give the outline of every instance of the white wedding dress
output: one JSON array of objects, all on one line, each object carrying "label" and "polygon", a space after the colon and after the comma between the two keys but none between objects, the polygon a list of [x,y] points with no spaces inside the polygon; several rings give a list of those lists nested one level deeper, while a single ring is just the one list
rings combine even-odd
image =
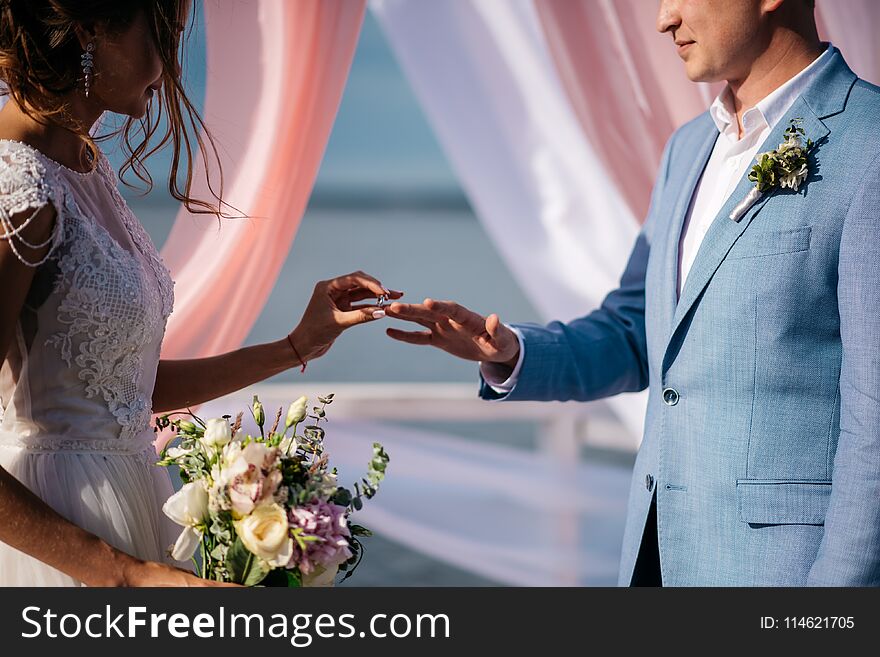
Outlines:
[{"label": "white wedding dress", "polygon": [[[10,215],[52,203],[58,215],[48,257],[38,266],[7,356],[0,369],[0,465],[67,519],[122,550],[143,559],[172,563],[166,552],[180,531],[160,510],[173,489],[166,469],[156,467],[151,423],[151,401],[166,321],[173,307],[173,281],[148,235],[118,192],[116,175],[100,149],[94,170],[84,173],[71,170],[24,143],[0,139],[0,236],[20,252],[21,236],[11,236]],[[0,586],[81,586],[78,581],[0,541]]]}]

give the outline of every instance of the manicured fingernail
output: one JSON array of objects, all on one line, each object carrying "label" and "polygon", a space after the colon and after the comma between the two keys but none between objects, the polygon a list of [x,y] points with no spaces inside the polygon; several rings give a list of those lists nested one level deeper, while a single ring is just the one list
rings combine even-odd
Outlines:
[{"label": "manicured fingernail", "polygon": [[375,319],[380,319],[385,317],[386,313],[382,310],[377,310],[372,313],[372,317]]}]

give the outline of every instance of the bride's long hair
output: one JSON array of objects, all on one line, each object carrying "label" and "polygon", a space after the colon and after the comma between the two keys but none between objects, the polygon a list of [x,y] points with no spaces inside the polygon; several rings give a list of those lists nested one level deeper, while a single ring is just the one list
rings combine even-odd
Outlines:
[{"label": "bride's long hair", "polygon": [[[173,148],[168,185],[169,193],[192,212],[223,217],[223,172],[214,141],[182,85],[179,61],[182,42],[193,28],[196,1],[191,2],[187,29],[180,33],[179,20],[187,0],[0,0],[0,78],[6,86],[2,93],[11,97],[28,116],[42,124],[52,123],[74,132],[96,153],[96,142],[119,136],[126,159],[120,170],[120,179],[130,169],[151,190],[154,182],[143,162],[171,141]],[[151,98],[144,116],[139,118],[128,117],[119,129],[94,138],[73,120],[65,97],[79,86],[81,48],[74,29],[77,24],[104,23],[110,28],[124,29],[141,11],[145,12],[163,64],[162,90]],[[190,197],[195,154],[187,128],[191,130],[206,164],[211,154],[219,172],[219,191],[215,191],[206,165],[208,189],[218,204]],[[185,157],[185,181],[181,189],[177,176]],[[163,112],[166,116],[166,128],[157,139]]]}]

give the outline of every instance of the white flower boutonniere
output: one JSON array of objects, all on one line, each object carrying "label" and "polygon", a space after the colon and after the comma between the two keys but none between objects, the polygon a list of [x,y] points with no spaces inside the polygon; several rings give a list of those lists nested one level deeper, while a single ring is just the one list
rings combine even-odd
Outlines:
[{"label": "white flower boutonniere", "polygon": [[730,219],[737,222],[754,203],[766,193],[776,188],[789,188],[796,191],[807,177],[810,171],[806,152],[813,146],[812,140],[807,139],[801,124],[802,118],[793,118],[785,132],[785,141],[775,150],[761,153],[755,157],[757,164],[752,167],[747,178],[756,184],[746,196],[731,212]]}]

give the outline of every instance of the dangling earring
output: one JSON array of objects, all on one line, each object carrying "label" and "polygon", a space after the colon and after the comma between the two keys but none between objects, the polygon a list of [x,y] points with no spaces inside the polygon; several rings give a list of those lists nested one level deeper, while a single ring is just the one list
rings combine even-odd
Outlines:
[{"label": "dangling earring", "polygon": [[84,82],[84,93],[86,98],[88,98],[89,94],[93,68],[93,56],[94,46],[93,42],[89,42],[86,47],[86,52],[81,55],[81,64],[83,72]]}]

